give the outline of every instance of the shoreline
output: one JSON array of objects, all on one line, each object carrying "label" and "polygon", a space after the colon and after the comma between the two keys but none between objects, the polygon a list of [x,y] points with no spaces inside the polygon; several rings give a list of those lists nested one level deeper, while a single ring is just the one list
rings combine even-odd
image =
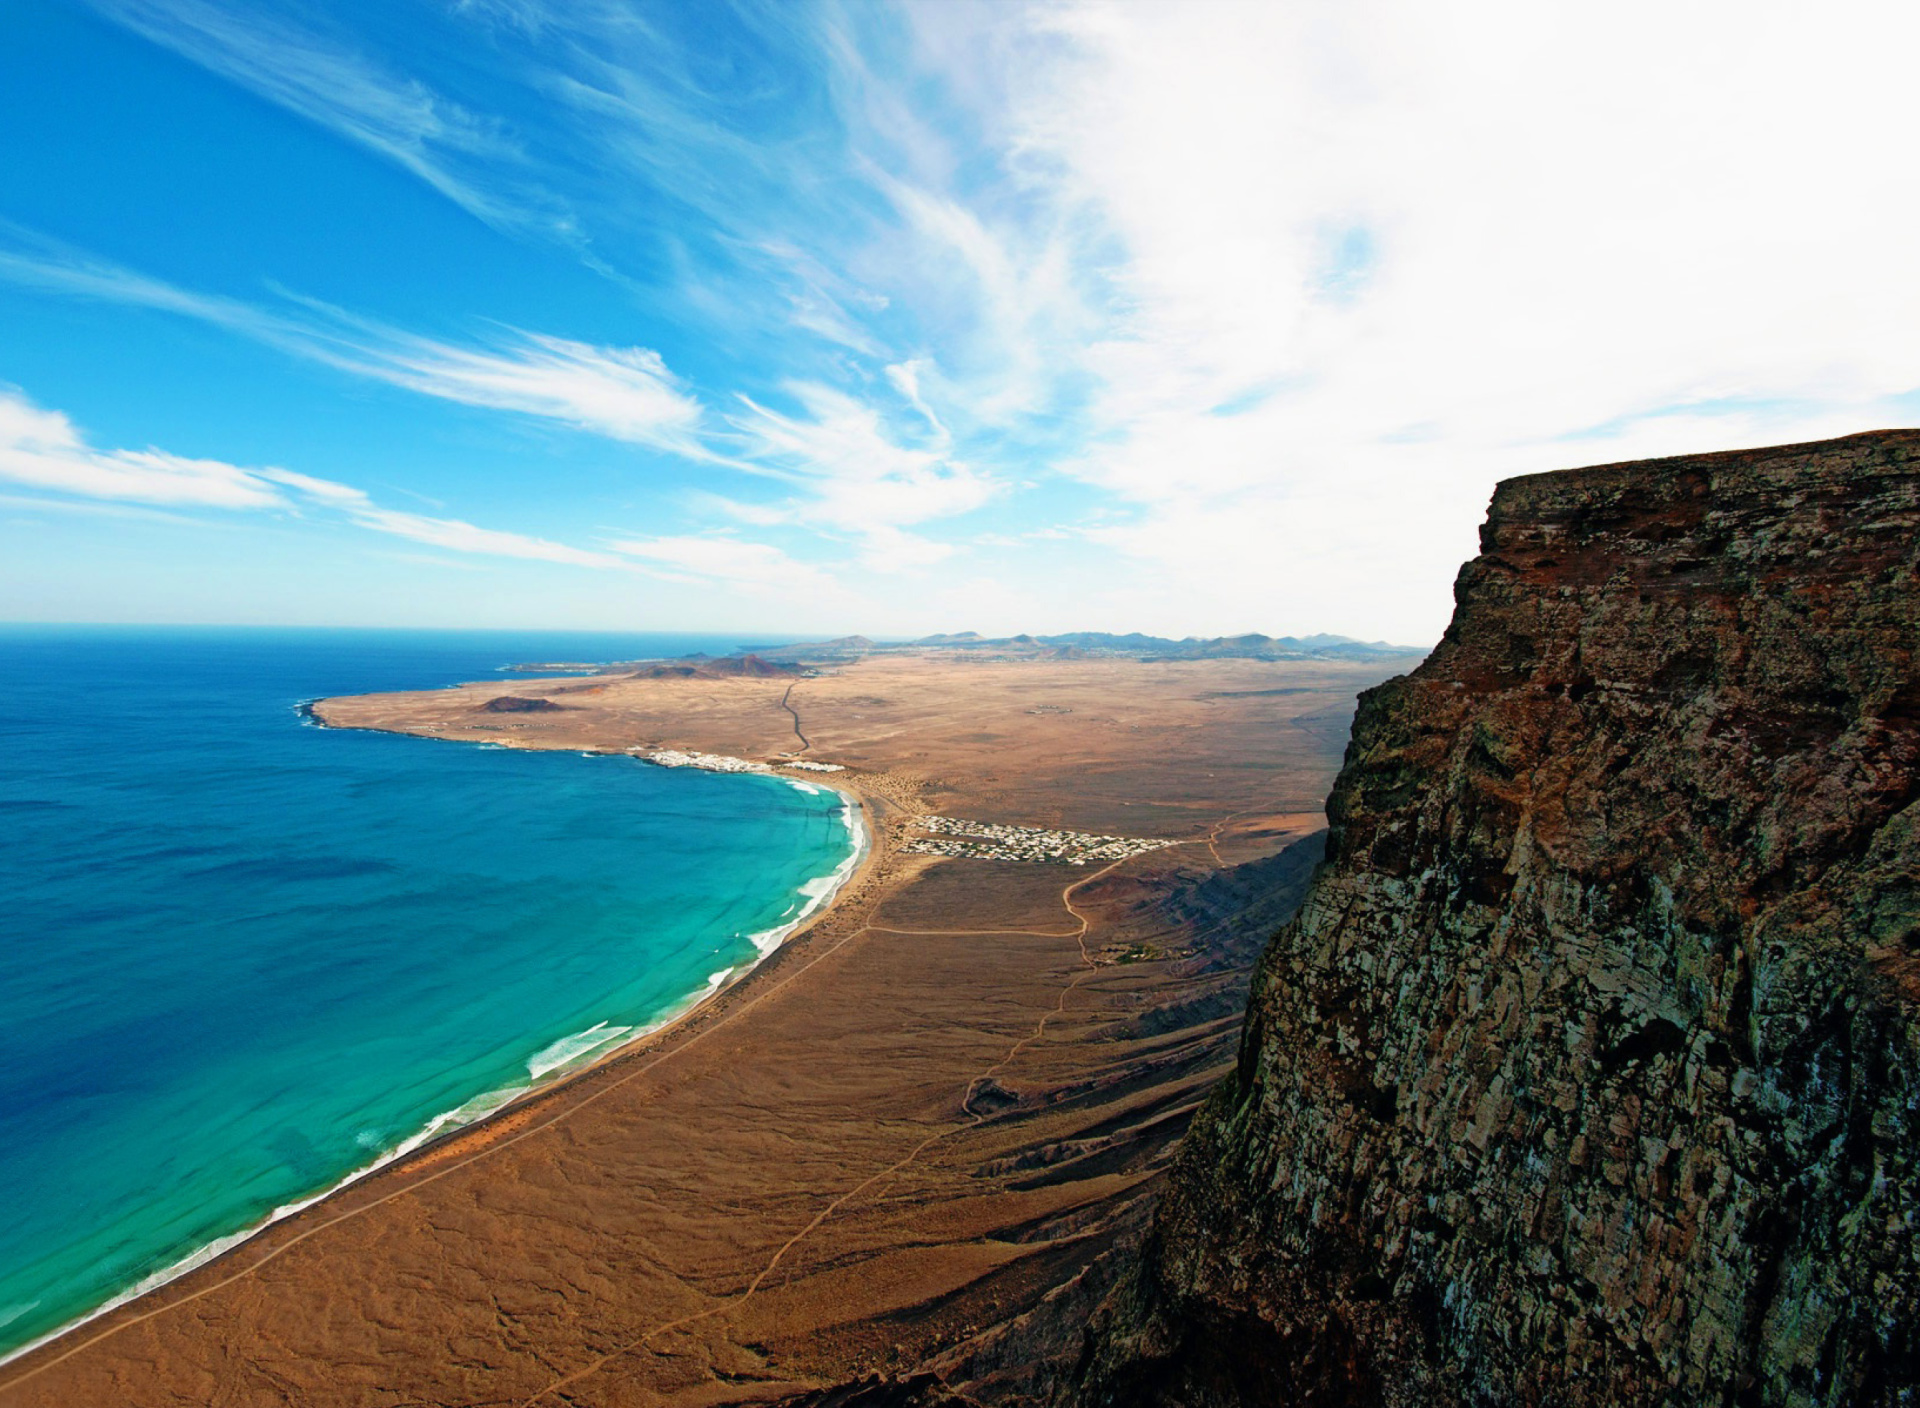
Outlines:
[{"label": "shoreline", "polygon": [[[773,767],[772,775],[857,801],[869,848],[838,889],[756,967],[657,1032],[632,1035],[475,1123],[447,1132],[204,1265],[0,1369],[0,1402],[24,1408],[199,1402],[216,1382],[248,1402],[546,1402],[554,1395],[701,1408],[729,1395],[769,1402],[828,1385],[948,1363],[1008,1317],[1037,1309],[1139,1230],[1183,1124],[1234,1058],[1238,1012],[1253,953],[1286,915],[1307,870],[1280,853],[1319,827],[1357,690],[1379,683],[1377,667],[1323,662],[966,661],[902,654],[821,673],[785,696],[785,679],[616,678],[554,696],[562,708],[488,710],[499,684],[327,698],[311,710],[330,725],[511,748],[786,761],[795,755],[794,709],[815,756],[850,768],[836,775]],[[1178,842],[1092,875],[1027,856],[918,854],[905,848],[927,814],[1006,826]],[[539,1063],[589,1047],[612,1027],[555,1046]],[[744,920],[785,927],[786,899]],[[688,989],[745,949],[684,973]],[[843,804],[790,803],[809,818]]]},{"label": "shoreline", "polygon": [[[867,875],[881,851],[879,828],[868,798],[846,781],[793,777],[774,770],[751,772],[698,768],[717,774],[766,777],[806,790],[829,790],[845,800],[842,816],[851,834],[852,853],[832,870],[803,884],[798,892],[809,900],[795,917],[769,930],[743,936],[755,952],[752,958],[727,970],[724,978],[689,994],[680,1006],[658,1021],[625,1031],[614,1044],[589,1046],[579,1064],[564,1061],[530,1078],[528,1085],[481,1092],[449,1111],[433,1116],[421,1130],[317,1192],[276,1208],[260,1221],[214,1240],[146,1276],[96,1308],[0,1356],[1,1370],[231,1255],[272,1230],[382,1174],[403,1174],[409,1161],[425,1158],[462,1136],[470,1136],[625,1059],[675,1032],[726,994],[735,993],[775,955],[824,921],[850,886]],[[468,740],[409,730],[333,724],[314,712],[321,699],[296,704],[295,711],[309,727],[385,733],[478,747],[622,757],[650,766],[673,768],[626,750],[532,745],[518,740]],[[10,1387],[59,1361],[63,1354],[0,1388]],[[456,1116],[497,1096],[503,1097],[462,1120]],[[806,896],[809,885],[830,881],[818,896]],[[565,1041],[590,1033],[603,1023],[559,1039]]]}]

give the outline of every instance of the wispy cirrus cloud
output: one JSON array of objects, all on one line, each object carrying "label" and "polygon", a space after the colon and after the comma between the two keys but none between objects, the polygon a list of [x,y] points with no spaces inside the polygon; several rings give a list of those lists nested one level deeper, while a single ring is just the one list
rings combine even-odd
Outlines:
[{"label": "wispy cirrus cloud", "polygon": [[791,486],[787,498],[747,506],[716,495],[710,500],[737,521],[798,526],[857,545],[864,565],[885,572],[922,565],[948,556],[953,549],[913,531],[917,526],[979,509],[1002,487],[996,479],[955,456],[952,436],[929,400],[926,382],[939,374],[926,359],[887,365],[872,395],[859,397],[818,382],[800,381],[781,388],[792,409],[780,410],[740,395],[735,411],[715,418],[651,349],[601,347],[552,336],[502,328],[490,343],[463,345],[407,332],[320,302],[285,294],[273,307],[185,289],[0,223],[0,278],[82,297],[150,307],[216,325],[298,357],[436,398],[533,417]]},{"label": "wispy cirrus cloud", "polygon": [[648,565],[656,574],[674,579],[752,589],[771,589],[804,594],[818,603],[839,591],[834,579],[822,569],[795,559],[776,546],[723,534],[608,538],[607,549]]},{"label": "wispy cirrus cloud", "polygon": [[[1359,0],[1345,8],[1056,0],[882,5],[737,0],[718,10],[594,0],[465,0],[359,15],[298,0],[95,0],[103,11],[219,76],[372,152],[517,237],[560,241],[619,283],[641,347],[500,327],[431,336],[276,292],[237,302],[0,235],[0,276],[187,315],[370,381],[669,452],[761,483],[675,482],[648,502],[647,550],[615,554],[651,572],[793,584],[807,554],[845,556],[878,579],[972,551],[942,578],[998,567],[1056,587],[1019,594],[1119,630],[1337,629],[1418,641],[1445,621],[1448,583],[1496,477],[1561,464],[1802,437],[1913,417],[1920,286],[1906,274],[1914,198],[1888,171],[1890,145],[1909,124],[1903,63],[1920,19],[1851,0],[1814,12],[1775,0],[1674,7],[1634,0],[1601,16],[1504,0]],[[877,620],[939,589],[872,595]],[[457,287],[452,317],[486,305],[486,290]],[[1058,555],[1021,551],[1038,536],[1067,544]]]},{"label": "wispy cirrus cloud", "polygon": [[347,43],[263,7],[223,5],[211,0],[90,0],[103,15],[248,90],[354,142],[399,165],[477,217],[497,226],[534,228],[550,234],[569,234],[573,223],[563,202],[537,180],[506,123],[474,112],[411,76],[397,73]]},{"label": "wispy cirrus cloud", "polygon": [[0,493],[0,508],[37,513],[51,513],[67,516],[120,519],[198,527],[204,526],[210,521],[203,516],[124,503],[49,497],[39,495]]},{"label": "wispy cirrus cloud", "polygon": [[937,561],[953,549],[908,530],[920,525],[964,514],[987,504],[999,487],[995,479],[953,455],[949,434],[919,396],[916,367],[895,367],[894,387],[908,407],[929,424],[924,444],[911,444],[905,431],[872,402],[818,383],[800,382],[784,388],[798,408],[789,414],[741,397],[742,410],[728,418],[749,459],[779,467],[792,475],[801,490],[780,506],[749,510],[756,521],[784,521],[855,540],[865,564],[877,571],[893,571]]},{"label": "wispy cirrus cloud", "polygon": [[89,446],[66,415],[38,407],[23,396],[0,389],[0,477],[39,489],[99,499],[152,505],[247,510],[287,506],[277,486],[253,472],[218,461],[180,457],[155,450],[98,450]]},{"label": "wispy cirrus cloud", "polygon": [[554,562],[594,568],[620,567],[626,565],[607,553],[575,547],[524,534],[485,528],[457,519],[419,514],[380,506],[365,492],[352,486],[278,468],[264,468],[248,472],[272,484],[292,490],[308,504],[334,510],[358,526],[459,553]]},{"label": "wispy cirrus cloud", "polygon": [[622,558],[527,535],[484,528],[457,519],[426,516],[384,508],[353,486],[274,467],[249,468],[211,459],[182,457],[159,450],[101,449],[91,446],[66,414],[40,407],[19,392],[0,390],[0,478],[39,490],[117,504],[187,509],[302,514],[317,510],[334,514],[360,527],[460,553],[553,562],[596,568],[625,568]]},{"label": "wispy cirrus cloud", "polygon": [[484,528],[461,520],[420,515],[367,504],[340,507],[342,512],[356,525],[458,553],[551,562],[594,568],[618,568],[625,565],[615,556],[513,532]]},{"label": "wispy cirrus cloud", "polygon": [[507,328],[492,347],[465,347],[406,333],[366,321],[340,319],[338,333],[321,324],[300,329],[296,348],[338,367],[438,398],[551,420],[614,439],[655,447],[697,460],[719,459],[701,440],[702,406],[675,377],[657,352],[642,347],[607,347]]},{"label": "wispy cirrus cloud", "polygon": [[433,397],[557,422],[600,435],[709,462],[722,458],[702,441],[702,405],[651,348],[602,346],[504,327],[488,342],[464,345],[412,333],[312,300],[287,295],[275,308],[181,288],[0,222],[0,278],[70,295],[154,308],[219,326],[301,358]]},{"label": "wispy cirrus cloud", "polygon": [[[958,172],[978,160],[911,91],[920,73],[897,77],[897,42],[872,55],[862,42],[889,26],[838,8],[749,3],[730,8],[725,63],[700,52],[711,37],[682,17],[610,2],[555,6],[507,0],[451,5],[441,47],[382,56],[370,32],[339,39],[281,2],[242,6],[227,0],[92,0],[108,16],[229,80],[387,158],[486,219],[528,233],[563,233],[587,264],[655,301],[667,299],[756,337],[836,347],[879,364],[917,357],[931,336],[973,417],[994,422],[1042,409],[1064,360],[1055,354],[1080,317],[1071,238],[1042,201],[999,210],[956,189]],[[683,276],[663,281],[653,269],[663,242]]]},{"label": "wispy cirrus cloud", "polygon": [[[749,3],[732,16],[736,42],[724,65],[708,64],[673,18],[614,4],[466,3],[450,13],[497,46],[435,71],[434,54],[407,54],[429,77],[406,76],[366,41],[336,42],[277,3],[243,8],[217,0],[96,0],[106,13],[236,83],[386,156],[469,206],[536,173],[542,189],[559,189],[595,232],[590,262],[631,285],[631,254],[665,236],[685,268],[672,288],[646,287],[755,346],[759,369],[739,368],[737,409],[711,415],[652,349],[603,347],[514,329],[466,346],[413,334],[294,298],[269,306],[205,297],[87,259],[41,258],[29,274],[43,283],[199,316],[301,356],[432,396],[531,415],[793,484],[789,499],[748,505],[758,516],[855,543],[867,566],[889,572],[950,554],[919,526],[981,507],[1003,481],[955,448],[955,437],[1048,409],[1065,329],[1080,322],[1065,241],[969,203],[948,188],[965,160],[858,49],[845,16]],[[462,87],[479,70],[538,101],[517,106],[511,130]]]},{"label": "wispy cirrus cloud", "polygon": [[[1920,34],[1920,19],[1870,4],[1667,7],[1638,0],[1605,16],[1494,0],[1443,8],[1381,0],[1335,9],[1196,1],[1179,7],[1051,0],[1015,6],[909,6],[919,54],[971,106],[1032,234],[1068,231],[1085,321],[1047,349],[1085,378],[1071,437],[1047,466],[1089,487],[1108,511],[1080,535],[1135,563],[1160,596],[1226,628],[1247,600],[1266,599],[1318,628],[1429,639],[1446,619],[1449,581],[1496,478],[1565,464],[1804,438],[1911,419],[1920,295],[1899,250],[1916,209],[1909,187],[1883,179],[1890,135],[1906,128],[1898,58]],[[966,228],[934,207],[914,219],[958,248]]]}]

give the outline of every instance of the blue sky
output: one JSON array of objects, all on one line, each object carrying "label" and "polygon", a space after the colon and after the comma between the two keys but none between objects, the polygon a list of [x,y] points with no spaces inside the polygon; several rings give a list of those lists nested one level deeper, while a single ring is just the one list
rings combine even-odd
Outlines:
[{"label": "blue sky", "polygon": [[1920,404],[1920,284],[1912,270],[1911,20],[1885,6],[1625,5],[1576,16],[1533,5],[1373,3],[624,3],[617,1],[12,0],[0,34],[0,618],[915,633],[942,630],[1332,631],[1418,643],[1437,637],[1492,483],[1512,473],[1911,424]]}]

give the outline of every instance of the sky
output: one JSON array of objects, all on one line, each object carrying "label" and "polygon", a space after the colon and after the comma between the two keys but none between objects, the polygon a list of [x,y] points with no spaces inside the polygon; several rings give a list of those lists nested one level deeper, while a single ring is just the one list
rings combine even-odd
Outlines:
[{"label": "sky", "polygon": [[1920,9],[1883,3],[1418,4],[1415,0],[937,0],[899,5],[800,0],[10,0],[0,11],[0,620],[754,631],[908,636],[937,631],[1340,634],[1419,645],[1438,639],[1494,484],[1516,473],[1799,440],[1920,422],[1920,197],[1910,73]]}]

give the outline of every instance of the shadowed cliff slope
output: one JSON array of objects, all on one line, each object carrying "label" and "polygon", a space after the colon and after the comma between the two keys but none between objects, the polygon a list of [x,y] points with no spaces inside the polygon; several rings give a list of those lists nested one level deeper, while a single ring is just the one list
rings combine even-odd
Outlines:
[{"label": "shadowed cliff slope", "polygon": [[1067,1396],[1084,1404],[1920,1403],[1920,809],[1920,432],[1882,432],[1815,444],[1542,474],[1500,486],[1444,642],[1418,670],[1365,694],[1333,801],[1329,857],[1303,909],[1261,959],[1238,1070],[1195,1120],[1139,1269],[1103,1308]]}]

